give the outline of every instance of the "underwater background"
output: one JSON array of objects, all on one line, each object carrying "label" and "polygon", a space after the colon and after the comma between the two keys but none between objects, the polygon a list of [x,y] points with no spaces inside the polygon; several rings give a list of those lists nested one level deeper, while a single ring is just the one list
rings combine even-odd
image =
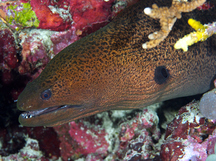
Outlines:
[{"label": "underwater background", "polygon": [[[143,109],[110,111],[102,113],[54,127],[25,127],[20,125],[18,121],[18,117],[21,113],[16,107],[16,101],[19,95],[25,87],[27,83],[38,77],[50,60],[64,48],[79,39],[97,30],[106,25],[126,7],[134,4],[139,0],[39,0],[21,0],[7,1],[1,0],[0,3],[0,112],[0,160],[18,160],[22,161],[37,160],[61,160],[112,161],[122,160],[129,161],[166,161],[170,160],[174,161],[179,160],[205,161],[208,156],[214,156],[214,147],[216,143],[216,121],[205,118],[199,111],[199,100],[202,95],[171,100],[149,106]],[[196,9],[201,13],[208,16],[210,12],[216,12],[216,0],[209,0]],[[204,23],[211,23],[216,20],[216,17],[211,17],[212,22],[201,22]],[[161,0],[155,0],[155,3],[163,1]]]}]

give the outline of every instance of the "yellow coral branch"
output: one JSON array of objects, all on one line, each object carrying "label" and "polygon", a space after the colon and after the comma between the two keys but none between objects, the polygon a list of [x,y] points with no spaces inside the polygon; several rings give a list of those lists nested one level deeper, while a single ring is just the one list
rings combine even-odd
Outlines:
[{"label": "yellow coral branch", "polygon": [[216,26],[214,21],[212,24],[208,24],[202,25],[201,22],[197,21],[193,19],[189,19],[188,22],[189,25],[196,30],[196,31],[189,33],[191,34],[186,35],[182,38],[177,41],[174,46],[175,49],[182,49],[184,51],[188,51],[188,46],[190,46],[200,41],[204,41],[209,37],[216,33]]},{"label": "yellow coral branch", "polygon": [[186,0],[174,0],[172,1],[172,5],[170,8],[166,7],[160,7],[160,8],[155,4],[152,5],[152,9],[148,7],[144,9],[144,13],[150,16],[151,17],[156,19],[156,18],[160,19],[161,30],[155,32],[149,35],[148,38],[151,40],[141,45],[144,49],[151,48],[152,48],[156,46],[167,37],[173,26],[177,18],[180,19],[181,17],[181,12],[189,12],[202,5],[206,0],[192,0],[189,2]]}]

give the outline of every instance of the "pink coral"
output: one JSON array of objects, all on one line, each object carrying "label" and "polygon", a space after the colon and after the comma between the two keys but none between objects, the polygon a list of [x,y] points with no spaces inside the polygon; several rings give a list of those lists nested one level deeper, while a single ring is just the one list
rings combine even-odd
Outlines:
[{"label": "pink coral", "polygon": [[[52,1],[45,0],[39,1],[35,0],[31,0],[30,3],[38,18],[40,22],[39,24],[39,28],[46,29],[50,29],[56,31],[63,31],[69,29],[72,23],[73,22],[74,22],[73,26],[82,31],[84,27],[92,27],[92,24],[104,23],[106,21],[107,23],[111,16],[111,6],[114,1],[114,0],[105,1],[103,0],[89,0],[85,1],[79,0],[70,0],[62,1],[64,0],[56,1],[50,0]],[[22,2],[28,2],[23,0]]]},{"label": "pink coral", "polygon": [[18,65],[18,60],[17,56],[15,40],[11,31],[7,29],[2,29],[4,30],[0,30],[0,45],[1,43],[0,52],[0,68],[6,69],[10,70],[16,68]]},{"label": "pink coral", "polygon": [[73,25],[69,30],[60,32],[53,33],[50,38],[53,44],[53,49],[52,49],[54,54],[57,54],[63,49],[74,42],[80,38],[78,34],[77,36],[76,29]]},{"label": "pink coral", "polygon": [[[110,158],[122,160],[132,160],[136,158],[141,159],[147,159],[156,156],[156,154],[159,150],[157,146],[156,148],[153,140],[158,140],[160,136],[159,130],[157,126],[158,118],[155,112],[149,109],[145,109],[135,115],[135,116],[128,120],[122,117],[120,122],[125,121],[120,126],[116,126],[115,122],[115,118],[109,118],[107,112],[97,115],[85,119],[81,119],[76,122],[73,122],[59,126],[55,127],[54,128],[58,134],[59,138],[61,142],[61,155],[64,160],[70,159],[80,158],[81,156],[85,156],[86,160],[103,160],[108,157]],[[106,123],[109,122],[109,125]]]},{"label": "pink coral", "polygon": [[[20,160],[24,161],[35,160],[48,161],[48,159],[43,156],[41,151],[39,149],[39,145],[38,141],[30,138],[26,138],[26,142],[27,140],[25,147],[20,150],[21,151],[16,154],[12,154],[8,156],[4,157],[1,157],[1,159],[2,161],[15,160]],[[57,158],[52,158],[52,160],[57,160]]]},{"label": "pink coral", "polygon": [[39,75],[42,70],[39,69],[43,69],[46,66],[50,59],[51,55],[47,54],[49,53],[48,51],[41,35],[39,32],[34,32],[32,33],[28,33],[20,34],[20,39],[22,40],[20,44],[22,45],[22,52],[21,50],[22,60],[20,65],[18,68],[19,73],[23,75],[24,74],[30,74],[34,73],[33,77],[32,75],[31,77],[34,79]]},{"label": "pink coral", "polygon": [[165,161],[186,160],[191,160],[202,161],[206,159],[207,158],[207,154],[206,152],[207,146],[211,140],[212,140],[210,135],[206,140],[203,140],[203,136],[207,135],[212,134],[214,129],[215,129],[215,124],[209,120],[208,121],[203,118],[200,114],[197,108],[198,107],[198,103],[197,103],[192,102],[185,106],[180,109],[178,114],[175,118],[168,126],[166,131],[165,138],[166,139],[164,143],[161,147],[161,152],[160,152],[162,160]]},{"label": "pink coral", "polygon": [[107,134],[104,129],[99,126],[95,126],[90,124],[86,124],[86,126],[82,121],[84,120],[80,120],[77,124],[74,121],[64,125],[56,127],[54,127],[58,134],[60,138],[61,144],[60,143],[61,149],[61,154],[64,160],[68,160],[70,158],[75,158],[82,155],[86,155],[92,153],[101,154],[102,156],[107,155],[107,152],[109,145],[105,138]]},{"label": "pink coral", "polygon": [[145,129],[144,129],[140,131],[138,137],[135,138],[128,142],[128,144],[125,150],[126,150],[125,156],[124,156],[122,160],[127,161],[134,160],[134,158],[139,159],[147,159],[152,155],[151,148],[153,144],[153,143],[148,131]]},{"label": "pink coral", "polygon": [[[50,55],[49,56],[50,52],[56,54],[64,48],[69,45],[83,36],[87,33],[94,31],[100,27],[98,26],[105,25],[111,17],[111,5],[113,0],[106,2],[102,0],[98,1],[93,0],[85,1],[73,0],[61,1],[54,1],[44,0],[40,1],[34,0],[29,1],[25,0],[22,0],[23,3],[29,2],[32,6],[32,10],[36,13],[37,17],[40,21],[38,28],[54,30],[59,32],[52,33],[50,36],[52,42],[52,46],[47,46],[42,40],[42,35],[40,39],[38,33],[33,34],[25,33],[20,33],[21,44],[23,49],[21,54],[22,56],[22,62],[18,68],[19,74],[26,74],[35,79],[40,73],[49,61],[54,55]],[[28,75],[30,74],[32,75],[33,72],[33,76]],[[102,24],[98,25],[95,24]]]},{"label": "pink coral", "polygon": [[160,136],[160,132],[157,126],[158,118],[156,114],[156,113],[151,110],[147,109],[145,109],[140,113],[138,113],[136,117],[134,119],[125,122],[120,125],[121,131],[119,135],[120,145],[120,146],[117,152],[119,159],[127,161],[132,160],[143,159],[147,159],[151,157],[151,158],[156,156],[156,153],[157,149],[155,146],[154,151],[150,148],[154,146],[153,139],[158,140]]},{"label": "pink coral", "polygon": [[72,138],[79,144],[80,148],[80,149],[84,155],[91,153],[106,153],[107,150],[109,145],[105,138],[107,134],[106,133],[104,129],[97,128],[97,126],[93,128],[90,128],[90,129],[82,123],[80,121],[77,125],[75,122],[71,122],[70,124],[70,128],[69,133]]},{"label": "pink coral", "polygon": [[37,0],[31,0],[30,3],[32,7],[33,10],[35,11],[36,15],[40,22],[39,24],[39,28],[44,29],[48,29],[58,31],[63,31],[69,28],[72,22],[70,19],[64,19],[58,14],[60,13],[53,13],[49,7],[50,3],[50,1],[44,0],[39,1]]},{"label": "pink coral", "polygon": [[59,151],[60,141],[58,139],[57,133],[55,132],[53,128],[47,127],[40,127],[30,128],[28,127],[24,129],[27,131],[28,136],[34,139],[37,139],[39,143],[39,147],[43,152],[45,157],[50,158],[56,158],[60,157],[60,149]]},{"label": "pink coral", "polygon": [[80,0],[74,0],[70,2],[71,11],[69,12],[73,15],[73,19],[75,23],[76,28],[82,30],[82,28],[90,25],[96,23],[101,23],[109,20],[111,13],[111,4],[115,1],[111,0],[107,1],[107,2],[103,0],[88,0],[84,1]]},{"label": "pink coral", "polygon": [[14,94],[14,91],[15,92],[19,91],[20,87],[20,83],[16,82],[19,87],[14,87],[14,81],[16,81],[15,77],[16,78],[17,77],[15,71],[19,64],[19,59],[17,47],[15,41],[15,39],[12,32],[8,29],[3,29],[1,30],[0,31],[0,45],[1,43],[0,50],[0,72],[1,84],[4,85],[4,90],[1,91],[5,91],[4,95],[6,96],[10,95],[11,98],[11,95],[10,93],[13,88],[13,93],[12,95],[13,99],[17,99],[17,95]]}]

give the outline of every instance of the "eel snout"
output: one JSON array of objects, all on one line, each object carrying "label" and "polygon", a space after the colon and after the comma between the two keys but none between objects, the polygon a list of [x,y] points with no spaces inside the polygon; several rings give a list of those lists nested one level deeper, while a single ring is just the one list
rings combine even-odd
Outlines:
[{"label": "eel snout", "polygon": [[[75,116],[78,112],[82,113],[82,111],[85,112],[85,110],[84,106],[80,105],[60,105],[62,106],[57,106],[49,107],[37,110],[33,110],[24,112],[19,116],[19,121],[22,125],[27,126],[55,126],[55,125],[57,121],[59,125],[59,120],[62,120],[62,123],[64,123],[66,119],[68,123],[68,120],[74,120],[71,117],[71,115],[68,115],[68,111],[73,111],[69,113],[73,113]],[[75,117],[75,119],[79,118],[79,115]],[[29,124],[32,122],[34,122],[34,124]],[[83,113],[84,115],[86,114],[84,113]]]}]

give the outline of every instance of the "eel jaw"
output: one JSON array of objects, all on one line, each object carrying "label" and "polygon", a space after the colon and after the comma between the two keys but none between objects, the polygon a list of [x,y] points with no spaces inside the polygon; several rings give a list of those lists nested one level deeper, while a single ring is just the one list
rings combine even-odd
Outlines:
[{"label": "eel jaw", "polygon": [[69,108],[72,108],[81,107],[81,105],[62,105],[60,106],[48,107],[43,109],[30,111],[25,112],[20,115],[23,119],[27,119],[35,117],[46,114],[53,112],[57,112],[58,110],[65,109],[65,110]]}]

